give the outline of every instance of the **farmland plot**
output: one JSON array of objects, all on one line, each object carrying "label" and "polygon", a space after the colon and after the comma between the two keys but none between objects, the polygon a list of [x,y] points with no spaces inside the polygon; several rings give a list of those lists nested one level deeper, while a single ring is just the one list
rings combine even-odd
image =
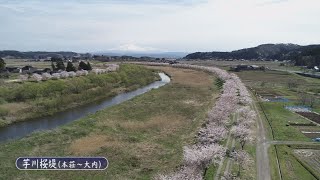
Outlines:
[{"label": "farmland plot", "polygon": [[299,160],[307,164],[310,168],[314,170],[313,172],[314,172],[318,179],[319,177],[320,179],[320,150],[308,149],[300,149],[298,150],[294,150],[294,153]]}]

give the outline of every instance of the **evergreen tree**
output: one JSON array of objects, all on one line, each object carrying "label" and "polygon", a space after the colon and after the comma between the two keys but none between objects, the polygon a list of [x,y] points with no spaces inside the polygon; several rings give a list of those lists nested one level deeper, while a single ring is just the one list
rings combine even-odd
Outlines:
[{"label": "evergreen tree", "polygon": [[91,64],[88,62],[87,63],[87,69],[85,70],[92,70]]},{"label": "evergreen tree", "polygon": [[76,69],[72,63],[72,62],[69,61],[67,64],[66,71],[71,72],[72,71],[76,71]]},{"label": "evergreen tree", "polygon": [[61,58],[61,60],[56,62],[56,69],[59,70],[63,70],[64,71],[65,70],[65,66],[62,60]]},{"label": "evergreen tree", "polygon": [[55,71],[56,69],[55,64],[54,66],[53,60],[51,63],[52,71]]},{"label": "evergreen tree", "polygon": [[0,70],[3,69],[5,69],[6,64],[2,58],[0,58]]},{"label": "evergreen tree", "polygon": [[88,68],[86,63],[82,61],[79,63],[78,71],[79,70],[87,70],[87,68]]}]

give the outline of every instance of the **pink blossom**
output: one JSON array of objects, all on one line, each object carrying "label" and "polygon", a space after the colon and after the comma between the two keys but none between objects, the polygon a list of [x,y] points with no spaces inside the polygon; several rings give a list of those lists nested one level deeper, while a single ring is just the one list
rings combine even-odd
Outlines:
[{"label": "pink blossom", "polygon": [[19,78],[21,82],[26,81],[27,81],[29,76],[27,75],[20,75]]},{"label": "pink blossom", "polygon": [[76,76],[76,73],[72,71],[70,72],[68,72],[69,77],[71,77],[72,78]]},{"label": "pink blossom", "polygon": [[241,168],[243,168],[251,164],[253,161],[248,153],[242,150],[238,150],[240,151],[235,151],[231,153],[231,158],[232,156],[237,164],[238,162],[239,167],[238,171],[238,175],[240,175]]},{"label": "pink blossom", "polygon": [[65,79],[69,77],[69,76],[68,72],[64,71],[60,72],[60,78]]},{"label": "pink blossom", "polygon": [[56,79],[54,80],[59,79],[60,79],[60,73],[53,73],[52,75],[52,79]]},{"label": "pink blossom", "polygon": [[48,73],[43,73],[42,76],[42,80],[44,81],[49,80],[53,77]]},{"label": "pink blossom", "polygon": [[42,80],[42,76],[38,74],[34,73],[36,74],[31,75],[30,79],[31,81],[35,81],[40,82]]}]

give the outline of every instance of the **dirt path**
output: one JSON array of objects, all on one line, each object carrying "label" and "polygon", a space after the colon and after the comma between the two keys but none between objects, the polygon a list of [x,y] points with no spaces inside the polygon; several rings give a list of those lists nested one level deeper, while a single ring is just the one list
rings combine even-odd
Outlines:
[{"label": "dirt path", "polygon": [[[221,174],[222,169],[225,159],[227,159],[227,164],[225,168],[225,171],[223,172],[229,172],[231,165],[230,167],[230,162],[232,159],[228,157],[226,157],[224,158],[220,161],[218,169],[215,175],[214,180],[219,180],[221,176],[222,175],[224,174]],[[231,141],[231,147],[234,147],[235,145],[235,140],[232,136],[230,131],[229,133],[226,145],[226,146],[224,147],[229,148],[230,144]],[[233,121],[236,121],[236,115],[233,116]]]},{"label": "dirt path", "polygon": [[253,107],[257,114],[257,140],[256,153],[257,173],[257,179],[260,180],[269,180],[271,179],[270,172],[270,166],[269,161],[268,150],[269,144],[266,135],[265,128],[263,122],[263,121],[260,116],[260,114],[257,108],[255,103],[252,103]]},{"label": "dirt path", "polygon": [[[219,180],[219,179],[221,175],[222,168],[225,160],[225,158],[224,158],[219,162],[219,166],[214,178],[214,180]],[[230,131],[228,137],[226,145],[226,147],[228,147],[230,143],[232,138],[231,133]]]},{"label": "dirt path", "polygon": [[[229,157],[227,160],[227,165],[226,165],[224,173],[227,174],[225,173],[230,173],[231,171],[232,166],[233,162],[233,159]],[[232,142],[230,147],[232,150],[235,146],[235,142],[236,142],[235,138],[231,136]],[[235,115],[233,117],[233,122],[236,122],[237,120],[238,115],[236,112]]]},{"label": "dirt path", "polygon": [[[227,165],[226,165],[224,173],[230,173],[231,172],[232,162],[233,164],[233,159],[229,157],[227,161]],[[232,140],[231,148],[232,150],[235,145],[235,140],[233,137]]]}]

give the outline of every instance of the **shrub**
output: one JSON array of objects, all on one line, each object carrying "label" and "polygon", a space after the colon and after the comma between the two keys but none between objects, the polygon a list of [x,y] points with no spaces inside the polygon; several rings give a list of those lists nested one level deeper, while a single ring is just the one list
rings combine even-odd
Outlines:
[{"label": "shrub", "polygon": [[0,107],[0,117],[2,117],[6,116],[9,112],[10,111],[4,108]]}]

